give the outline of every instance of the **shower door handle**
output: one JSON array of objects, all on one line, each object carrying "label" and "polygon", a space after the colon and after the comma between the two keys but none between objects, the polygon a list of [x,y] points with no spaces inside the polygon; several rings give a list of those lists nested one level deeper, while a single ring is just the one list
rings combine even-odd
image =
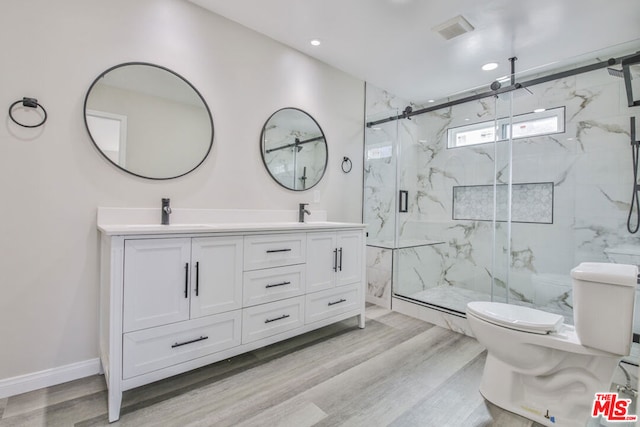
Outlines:
[{"label": "shower door handle", "polygon": [[400,190],[399,193],[399,211],[400,213],[404,213],[408,212],[408,191],[406,190]]}]

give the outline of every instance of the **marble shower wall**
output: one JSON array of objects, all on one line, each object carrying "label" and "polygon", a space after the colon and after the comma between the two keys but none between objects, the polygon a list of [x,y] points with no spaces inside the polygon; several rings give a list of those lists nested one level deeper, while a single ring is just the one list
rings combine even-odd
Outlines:
[{"label": "marble shower wall", "polygon": [[367,246],[366,251],[367,285],[367,289],[366,298],[367,302],[373,303],[391,309],[391,289],[393,269],[393,250],[385,248],[371,246]]},{"label": "marble shower wall", "polygon": [[[611,76],[603,69],[529,87],[532,95],[522,89],[496,98],[491,97],[385,124],[389,126],[397,123],[400,181],[400,189],[409,190],[409,213],[396,214],[396,204],[383,198],[366,198],[365,209],[376,213],[379,221],[369,222],[370,237],[389,232],[397,216],[400,239],[420,239],[443,240],[444,244],[410,249],[399,265],[399,283],[394,284],[396,292],[414,292],[436,286],[453,286],[489,293],[494,275],[496,296],[504,296],[509,281],[509,297],[522,303],[564,311],[571,309],[571,286],[569,270],[582,261],[608,261],[603,249],[624,244],[639,245],[638,239],[625,230],[633,182],[629,137],[629,117],[634,114],[640,118],[640,108],[628,108],[622,80]],[[494,229],[491,221],[453,220],[453,187],[487,185],[508,183],[510,173],[514,184],[553,183],[553,224],[511,223],[510,251],[507,223],[497,223],[495,233],[495,258],[493,254]],[[509,116],[510,108],[515,116],[540,108],[565,107],[565,133],[514,140],[512,147],[513,161],[509,162],[509,142],[502,142],[450,149],[446,145],[447,129]],[[367,118],[385,115],[385,108],[402,111],[409,103],[367,84]],[[365,173],[365,194],[379,194],[376,182],[395,188],[379,166],[367,161]],[[414,105],[414,110],[424,106]]]}]

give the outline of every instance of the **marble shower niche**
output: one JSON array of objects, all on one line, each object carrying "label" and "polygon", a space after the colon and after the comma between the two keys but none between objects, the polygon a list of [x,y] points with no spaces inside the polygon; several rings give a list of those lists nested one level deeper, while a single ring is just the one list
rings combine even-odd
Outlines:
[{"label": "marble shower niche", "polygon": [[[364,222],[368,224],[369,301],[412,302],[461,316],[465,315],[466,302],[473,300],[494,300],[529,306],[564,315],[568,322],[572,321],[572,294],[569,271],[581,262],[610,262],[605,252],[609,248],[628,245],[640,248],[640,240],[625,229],[633,183],[629,121],[634,112],[627,107],[623,82],[601,69],[527,87],[531,93],[517,92],[477,100],[394,121],[367,127],[365,134]],[[564,108],[563,132],[448,149],[447,132],[451,129],[525,114],[540,108]],[[396,115],[410,104],[415,112],[424,107],[367,84],[367,122]],[[398,212],[398,194],[401,189],[408,194],[407,212]],[[442,242],[434,245],[407,245],[411,241]]]},{"label": "marble shower niche", "polygon": [[[513,184],[510,189],[508,185],[504,184],[497,185],[459,186],[453,186],[453,220],[470,220],[493,221],[495,212],[496,221],[508,221],[510,213],[512,222],[553,224],[553,182],[548,183],[535,183]],[[509,210],[509,193],[511,189],[511,213]],[[494,198],[496,202],[494,210]]]}]

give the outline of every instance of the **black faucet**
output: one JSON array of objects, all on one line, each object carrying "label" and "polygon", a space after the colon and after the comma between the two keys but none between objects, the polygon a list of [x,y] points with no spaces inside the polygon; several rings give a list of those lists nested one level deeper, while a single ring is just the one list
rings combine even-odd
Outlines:
[{"label": "black faucet", "polygon": [[170,217],[169,217],[171,213],[170,200],[169,198],[163,198],[162,201],[162,215],[161,224],[164,225],[169,225],[170,223]]},{"label": "black faucet", "polygon": [[311,215],[311,212],[304,207],[308,205],[308,203],[300,203],[299,206],[299,221],[300,223],[304,223],[305,213],[309,215]]}]

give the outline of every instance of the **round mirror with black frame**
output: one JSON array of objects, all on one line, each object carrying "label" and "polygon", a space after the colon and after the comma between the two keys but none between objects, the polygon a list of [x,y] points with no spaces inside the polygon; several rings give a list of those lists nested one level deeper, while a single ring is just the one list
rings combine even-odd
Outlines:
[{"label": "round mirror with black frame", "polygon": [[314,187],[322,178],[326,170],[328,151],[324,133],[314,118],[304,111],[297,108],[288,107],[278,110],[270,116],[263,127],[260,140],[262,157],[265,166],[272,178],[282,186],[288,189],[296,191],[303,191]]},{"label": "round mirror with black frame", "polygon": [[154,180],[162,180],[180,177],[194,170],[205,160],[212,148],[214,131],[211,113],[204,99],[191,83],[176,73],[162,66],[140,62],[130,62],[111,67],[99,76],[88,89],[84,104],[84,117],[86,127],[95,146],[106,159],[119,168],[133,175]]}]

